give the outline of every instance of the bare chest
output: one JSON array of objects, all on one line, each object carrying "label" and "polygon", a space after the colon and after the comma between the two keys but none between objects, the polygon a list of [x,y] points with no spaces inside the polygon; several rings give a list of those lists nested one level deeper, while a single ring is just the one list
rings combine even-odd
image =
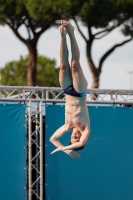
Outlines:
[{"label": "bare chest", "polygon": [[75,99],[71,101],[71,103],[66,102],[65,113],[65,125],[66,123],[67,127],[72,128],[74,127],[81,131],[83,131],[87,125],[88,127],[90,122],[89,116],[88,109],[84,98],[82,101],[77,99]]},{"label": "bare chest", "polygon": [[84,115],[81,113],[77,115],[66,115],[66,118],[65,123],[68,128],[68,129],[72,129],[74,127],[76,128],[81,132],[85,130],[85,128],[90,126],[90,121],[89,116],[88,114],[84,114]]}]

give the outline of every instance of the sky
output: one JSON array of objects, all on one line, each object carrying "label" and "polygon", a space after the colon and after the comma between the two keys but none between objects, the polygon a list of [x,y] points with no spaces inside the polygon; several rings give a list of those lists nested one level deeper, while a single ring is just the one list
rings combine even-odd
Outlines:
[{"label": "sky", "polygon": [[[102,72],[100,78],[100,89],[125,89],[123,90],[133,89],[133,74],[130,76],[128,72],[133,70],[133,41],[132,41],[115,50],[105,61],[103,65]],[[24,56],[28,54],[27,48],[14,34],[11,29],[7,26],[0,26],[0,67],[3,67],[6,63],[15,60],[19,60],[20,55]],[[57,62],[57,66],[59,66],[59,50],[60,36],[58,28],[53,27],[43,33],[38,42],[37,50],[40,55],[43,55],[53,59],[54,58]],[[94,42],[92,52],[92,56],[95,64],[97,65],[102,55],[111,47],[115,44],[119,43],[130,37],[125,37],[121,34],[119,27],[113,31],[108,35],[101,39]],[[75,35],[79,46],[80,52],[80,62],[84,72],[85,76],[88,81],[88,88],[91,88],[92,82],[92,75],[87,63],[86,52],[86,44],[84,40],[78,31],[75,27]],[[23,26],[19,31],[22,36],[26,38],[27,36],[26,31]],[[84,26],[80,24],[80,28],[87,37],[87,30]],[[67,35],[68,47],[70,51],[70,41]],[[75,26],[73,21],[71,21],[72,25]],[[98,30],[93,29],[93,32],[96,32]],[[132,81],[130,80],[132,76]]]}]

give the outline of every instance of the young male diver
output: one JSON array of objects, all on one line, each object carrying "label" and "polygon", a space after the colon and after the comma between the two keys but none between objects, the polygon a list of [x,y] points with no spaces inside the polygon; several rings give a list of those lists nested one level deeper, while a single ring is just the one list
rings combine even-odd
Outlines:
[{"label": "young male diver", "polygon": [[[62,20],[61,21],[61,26],[59,27],[61,36],[60,49],[60,65],[59,80],[60,84],[64,91],[65,95],[66,102],[65,109],[65,124],[55,131],[55,133],[51,136],[50,140],[57,148],[53,151],[50,153],[52,154],[59,151],[62,151],[70,156],[74,158],[80,158],[80,155],[76,152],[79,150],[83,149],[87,141],[90,134],[90,120],[86,103],[87,86],[88,84],[86,79],[84,75],[79,61],[80,55],[80,54],[77,42],[74,33],[74,28],[68,21]],[[70,141],[68,146],[63,146],[59,140],[57,139],[60,137],[64,134],[70,131],[72,131]],[[69,35],[71,46],[72,59],[71,60],[71,67],[68,60],[68,50],[67,46],[66,37],[67,33]]]}]

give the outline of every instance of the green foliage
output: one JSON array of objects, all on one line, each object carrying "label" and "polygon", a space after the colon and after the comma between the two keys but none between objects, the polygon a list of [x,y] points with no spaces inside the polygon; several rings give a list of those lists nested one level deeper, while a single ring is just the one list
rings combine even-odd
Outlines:
[{"label": "green foliage", "polygon": [[68,6],[67,0],[66,2],[65,0],[63,4],[62,1],[63,0],[55,0],[57,1],[51,0],[33,0],[28,0],[26,6],[29,12],[31,17],[41,22],[49,22],[49,23],[57,21],[55,20],[60,20],[60,19],[65,17],[65,14],[67,10]]},{"label": "green foliage", "polygon": [[58,79],[59,75],[59,68],[56,67],[56,61],[54,59],[50,59],[43,56],[38,56],[37,67],[37,86],[44,86],[59,87],[59,83]]},{"label": "green foliage", "polygon": [[[29,51],[29,64],[27,70],[28,68],[27,74],[28,72],[28,85],[30,86],[34,86],[39,83],[36,83],[36,65],[37,45],[38,39],[39,39],[42,33],[43,33],[53,25],[55,25],[59,19],[64,18],[64,13],[66,13],[65,8],[68,8],[62,2],[61,0],[55,0],[57,1],[51,0],[0,0],[0,24],[2,25],[7,24],[12,30],[17,38],[26,45]],[[27,33],[27,37],[26,38],[22,37],[21,32],[20,33],[19,29],[21,26],[25,27]],[[14,63],[12,63],[13,67]]]},{"label": "green foliage", "polygon": [[131,35],[129,36],[133,37],[133,0],[118,0],[118,6],[119,4],[122,8],[122,13],[124,16],[128,16],[129,19],[124,23],[122,29],[122,33],[126,36]]},{"label": "green foliage", "polygon": [[84,2],[82,6],[80,11],[79,12],[79,16],[81,17],[82,23],[83,21],[86,25],[89,22],[90,25],[96,27],[96,28],[103,27],[107,26],[110,21],[115,17],[116,7],[114,6],[114,2],[109,0],[101,0],[100,2],[97,0],[93,0],[89,1],[82,1]]},{"label": "green foliage", "polygon": [[[67,0],[69,7],[69,14],[72,18],[74,17],[78,17],[78,21],[80,19],[81,22],[86,26],[98,28],[104,28],[109,27],[110,21],[115,26],[121,22],[126,21],[126,25],[130,26],[130,31],[133,23],[128,23],[127,20],[131,17],[133,20],[133,0],[88,0],[76,0],[70,1],[72,0]],[[130,21],[131,22],[131,18]]]},{"label": "green foliage", "polygon": [[27,13],[27,12],[25,8],[25,3],[24,5],[23,1],[19,0],[3,0],[1,1],[0,2],[0,22],[2,23],[6,23],[10,25],[11,27],[16,24],[17,24],[19,20],[20,21],[22,20],[21,17],[28,14]]},{"label": "green foliage", "polygon": [[38,28],[43,27],[47,25],[50,27],[51,25],[55,24],[56,20],[60,20],[60,19],[65,17],[69,7],[67,1],[64,1],[64,3],[62,3],[62,0],[55,0],[57,1],[51,0],[25,0],[1,0],[0,3],[0,24],[8,24],[9,26],[17,29],[19,27],[23,24],[27,25],[28,21],[27,22],[25,21],[30,19],[30,26],[32,25],[33,28],[37,30]]},{"label": "green foliage", "polygon": [[[13,61],[8,63],[0,70],[1,74],[1,79],[0,83],[1,85],[16,86],[26,86],[27,84],[27,66],[26,66],[28,59],[28,57],[22,57],[22,55],[18,61]],[[59,70],[60,69],[56,67],[56,61],[53,59],[52,59],[42,56],[39,55],[37,61],[37,86],[52,87],[58,87],[59,85],[58,76]]]}]

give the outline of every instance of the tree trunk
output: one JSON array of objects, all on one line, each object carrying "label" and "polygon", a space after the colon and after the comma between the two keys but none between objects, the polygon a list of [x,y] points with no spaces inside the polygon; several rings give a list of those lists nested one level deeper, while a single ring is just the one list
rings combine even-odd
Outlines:
[{"label": "tree trunk", "polygon": [[97,75],[93,74],[93,77],[92,88],[99,88],[99,75]]},{"label": "tree trunk", "polygon": [[37,52],[36,45],[34,44],[28,44],[29,56],[27,64],[27,85],[30,86],[36,86],[36,70],[37,56]]},{"label": "tree trunk", "polygon": [[[104,36],[108,34],[110,31],[122,24],[122,22],[120,22],[115,28],[115,26],[109,29],[102,31],[98,32],[100,33],[92,34],[92,23],[90,22],[87,24],[88,32],[89,39],[87,39],[83,33],[78,25],[77,21],[74,16],[73,20],[74,19],[76,25],[79,32],[85,41],[86,43],[86,53],[89,67],[92,73],[93,79],[92,88],[99,88],[99,81],[102,67],[105,60],[116,48],[121,46],[125,44],[133,39],[133,37],[129,38],[129,39],[124,41],[120,43],[115,45],[112,47],[101,57],[98,67],[96,69],[95,63],[94,65],[92,57],[91,55],[92,45],[94,40],[102,38],[103,36],[98,38],[96,38],[96,35],[103,33],[107,31],[107,32]],[[98,96],[97,94],[94,94],[91,99],[95,100],[99,97]]]},{"label": "tree trunk", "polygon": [[[91,54],[92,41],[94,40],[90,41],[90,39],[87,43],[87,56],[88,64],[92,73],[93,78],[92,87],[93,88],[98,88],[99,86],[99,77],[100,75],[99,70],[98,70],[93,62]],[[96,95],[98,94],[94,94],[94,96],[91,96],[92,101],[93,100],[96,100],[98,96]]]}]

